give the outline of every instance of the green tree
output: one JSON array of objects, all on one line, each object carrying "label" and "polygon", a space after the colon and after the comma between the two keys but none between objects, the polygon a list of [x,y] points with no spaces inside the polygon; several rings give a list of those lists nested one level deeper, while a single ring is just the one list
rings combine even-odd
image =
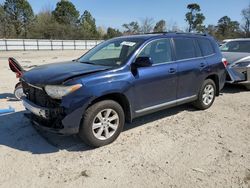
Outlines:
[{"label": "green tree", "polygon": [[216,35],[217,30],[217,26],[211,24],[206,27],[206,32],[211,35],[215,37]]},{"label": "green tree", "polygon": [[125,28],[125,29],[124,33],[129,35],[134,34],[138,34],[140,31],[140,27],[138,23],[139,22],[134,21],[132,22],[131,22],[128,24],[124,24],[121,26]]},{"label": "green tree", "polygon": [[1,4],[0,7],[0,24],[1,22],[0,27],[0,38],[8,38],[13,36],[14,34],[14,28],[12,24],[10,24],[10,20],[5,11],[3,6]]},{"label": "green tree", "polygon": [[245,37],[250,37],[250,5],[248,5],[248,7],[242,10],[241,15],[242,13],[243,20],[242,29],[243,29],[245,33]]},{"label": "green tree", "polygon": [[77,11],[75,6],[74,5],[74,4],[67,0],[60,0],[62,1],[58,2],[55,9],[52,13],[58,23],[68,25],[73,25],[77,23],[79,16],[79,11]]},{"label": "green tree", "polygon": [[81,36],[85,39],[94,39],[99,38],[99,34],[98,34],[96,25],[94,17],[93,17],[89,11],[85,10],[83,14],[80,19]]},{"label": "green tree", "polygon": [[233,21],[227,16],[223,16],[225,17],[220,18],[218,22],[217,29],[218,38],[233,38],[238,36],[240,31],[239,25],[240,25],[237,21]]},{"label": "green tree", "polygon": [[157,22],[154,28],[154,32],[166,32],[166,21],[164,20],[159,20],[161,21]]},{"label": "green tree", "polygon": [[33,24],[33,26],[31,29],[31,35],[30,33],[31,38],[46,39],[64,39],[62,38],[66,37],[64,31],[66,30],[63,28],[63,25],[58,23],[55,19],[50,11],[43,11],[45,12],[41,12],[37,15]]},{"label": "green tree", "polygon": [[27,0],[6,0],[4,4],[4,8],[6,15],[10,21],[10,23],[14,26],[17,37],[21,37],[22,32],[24,37],[27,37],[29,27],[34,17],[34,14],[32,8],[28,2]]},{"label": "green tree", "polygon": [[202,25],[205,19],[205,16],[201,13],[200,12],[201,10],[199,5],[195,3],[193,4],[189,4],[187,7],[188,10],[189,8],[189,12],[187,13],[186,14],[186,19],[184,19],[188,22],[189,26],[188,30],[189,32],[193,31],[197,31],[197,27],[199,31],[200,28],[202,28]]},{"label": "green tree", "polygon": [[110,27],[107,29],[107,33],[108,34],[104,35],[104,39],[108,39],[121,36],[123,34],[117,29],[115,29]]}]

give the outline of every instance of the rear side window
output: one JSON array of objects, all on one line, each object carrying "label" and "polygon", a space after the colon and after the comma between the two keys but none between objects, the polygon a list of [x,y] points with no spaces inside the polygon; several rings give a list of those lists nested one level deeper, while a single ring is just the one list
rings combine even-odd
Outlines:
[{"label": "rear side window", "polygon": [[203,56],[206,56],[211,55],[215,53],[214,49],[211,43],[208,39],[197,39],[199,46],[202,52]]},{"label": "rear side window", "polygon": [[174,41],[175,42],[176,56],[177,60],[188,59],[197,57],[196,50],[194,42],[192,38],[175,38]]}]

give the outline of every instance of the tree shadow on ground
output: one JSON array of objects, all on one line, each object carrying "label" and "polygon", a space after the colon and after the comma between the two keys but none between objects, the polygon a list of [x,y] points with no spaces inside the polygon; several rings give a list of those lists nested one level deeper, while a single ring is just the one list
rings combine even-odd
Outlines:
[{"label": "tree shadow on ground", "polygon": [[[24,115],[25,111],[13,113],[10,114],[0,115],[0,147],[5,146],[22,151],[26,151],[35,154],[42,154],[58,152],[59,150],[76,151],[85,151],[93,149],[84,144],[77,135],[69,136],[61,136],[51,133],[44,132],[38,131],[33,127],[31,123]],[[132,124],[126,124],[124,130],[125,131],[141,126],[144,124],[179,113],[180,111],[187,110],[194,110],[186,105],[181,106],[170,109],[161,111],[150,115],[144,116],[140,118],[135,119]]]},{"label": "tree shadow on ground", "polygon": [[[61,136],[54,134],[50,133],[40,132],[35,129],[30,122],[24,115],[25,111],[13,113],[10,114],[0,115],[0,147],[5,146],[22,151],[26,151],[35,154],[42,154],[58,152],[59,150],[76,151],[85,151],[93,149],[83,144],[81,140],[76,136]],[[126,124],[123,131],[128,131],[132,129],[157,120],[171,116],[183,111],[193,111],[197,110],[190,104],[187,104],[176,107],[164,110],[148,115],[136,119],[130,124]],[[244,87],[232,85],[229,85],[224,88],[221,94],[226,93],[232,94],[236,94],[240,92],[247,92]],[[6,96],[9,94],[2,94],[0,97]]]},{"label": "tree shadow on ground", "polygon": [[49,133],[37,131],[32,125],[30,121],[24,116],[24,111],[20,112],[12,113],[10,114],[0,115],[0,147],[5,146],[22,151],[26,151],[35,154],[41,154],[58,152],[59,150],[63,150],[65,149],[69,151],[83,151],[91,149],[83,144],[78,137],[74,136],[61,136]]}]

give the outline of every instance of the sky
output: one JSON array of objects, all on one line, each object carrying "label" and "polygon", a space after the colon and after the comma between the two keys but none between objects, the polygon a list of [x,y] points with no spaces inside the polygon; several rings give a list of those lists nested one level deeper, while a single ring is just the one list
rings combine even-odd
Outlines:
[{"label": "sky", "polygon": [[[160,21],[158,20],[162,19],[166,20],[167,26],[171,27],[175,24],[177,24],[179,28],[184,29],[187,27],[187,23],[185,21],[185,15],[187,11],[186,4],[194,3],[198,3],[201,7],[201,12],[206,16],[205,24],[216,24],[220,18],[226,15],[230,17],[234,21],[242,22],[241,11],[242,9],[247,7],[250,3],[250,0],[70,0],[82,14],[84,10],[89,10],[93,16],[96,20],[97,26],[107,27],[111,26],[120,29],[122,28],[122,24],[131,22],[132,21],[140,21],[147,17],[149,18],[153,18],[155,22]],[[44,9],[49,8],[54,9],[58,0],[28,0],[32,7],[35,13],[37,13]],[[1,4],[5,0],[0,0]]]}]

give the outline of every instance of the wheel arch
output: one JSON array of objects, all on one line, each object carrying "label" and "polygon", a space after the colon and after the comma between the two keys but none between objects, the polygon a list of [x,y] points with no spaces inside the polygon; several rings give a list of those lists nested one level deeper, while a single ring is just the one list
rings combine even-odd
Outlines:
[{"label": "wheel arch", "polygon": [[91,101],[88,107],[87,108],[92,105],[98,102],[105,100],[112,100],[116,102],[121,105],[121,106],[123,109],[125,114],[125,118],[126,122],[132,122],[132,113],[130,104],[128,99],[124,94],[120,93],[108,93],[110,94],[106,94],[98,97]]},{"label": "wheel arch", "polygon": [[220,91],[219,80],[219,76],[215,74],[213,74],[209,75],[209,76],[205,78],[205,80],[210,79],[214,81],[216,88],[216,96],[219,96]]}]

